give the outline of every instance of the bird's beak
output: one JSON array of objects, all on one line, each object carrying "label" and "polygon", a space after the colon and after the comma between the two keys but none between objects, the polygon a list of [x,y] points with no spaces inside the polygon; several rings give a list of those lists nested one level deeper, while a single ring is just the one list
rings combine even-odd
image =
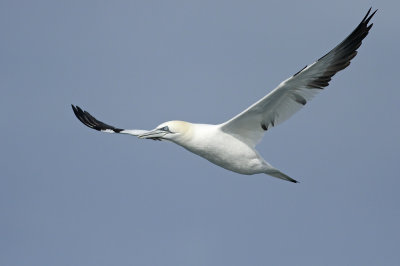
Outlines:
[{"label": "bird's beak", "polygon": [[169,132],[167,132],[160,130],[154,129],[156,130],[149,131],[138,136],[139,138],[144,139],[148,139],[161,140],[163,136],[164,136]]}]

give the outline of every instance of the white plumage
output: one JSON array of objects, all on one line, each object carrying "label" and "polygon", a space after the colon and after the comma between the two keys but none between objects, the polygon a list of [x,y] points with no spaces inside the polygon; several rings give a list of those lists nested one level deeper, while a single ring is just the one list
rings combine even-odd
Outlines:
[{"label": "white plumage", "polygon": [[217,125],[197,124],[181,121],[171,121],[163,123],[153,130],[131,130],[116,128],[98,120],[88,113],[77,106],[72,105],[74,113],[81,122],[90,128],[109,133],[117,133],[133,135],[143,139],[164,140],[169,140],[221,167],[242,174],[248,175],[262,173],[293,182],[298,182],[267,163],[254,148],[267,130],[281,123],[289,118],[315,96],[320,90],[329,85],[332,76],[348,66],[357,53],[358,49],[372,26],[368,24],[376,11],[370,15],[370,8],[362,21],[346,39],[324,56],[312,64],[307,66],[291,77],[284,81],[276,88],[257,102],[227,122]]}]

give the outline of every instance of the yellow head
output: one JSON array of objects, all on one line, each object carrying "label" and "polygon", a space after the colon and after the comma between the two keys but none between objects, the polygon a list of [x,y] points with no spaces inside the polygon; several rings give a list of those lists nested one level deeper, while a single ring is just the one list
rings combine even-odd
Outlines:
[{"label": "yellow head", "polygon": [[192,128],[192,124],[188,122],[182,121],[169,121],[163,123],[158,126],[153,130],[145,133],[139,136],[141,138],[151,139],[158,140],[170,140],[176,142],[180,139],[184,138],[189,136]]}]

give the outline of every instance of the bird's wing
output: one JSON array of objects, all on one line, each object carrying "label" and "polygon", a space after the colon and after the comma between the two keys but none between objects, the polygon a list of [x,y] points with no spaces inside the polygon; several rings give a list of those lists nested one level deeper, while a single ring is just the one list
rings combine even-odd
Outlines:
[{"label": "bird's wing", "polygon": [[90,128],[100,131],[108,133],[116,133],[127,134],[135,136],[138,136],[147,132],[149,132],[146,130],[141,130],[129,129],[131,130],[126,129],[116,128],[107,124],[104,123],[98,120],[89,113],[88,112],[83,110],[78,106],[71,105],[75,115],[83,124]]},{"label": "bird's wing", "polygon": [[367,35],[373,24],[368,25],[369,21],[374,15],[376,11],[370,15],[371,7],[361,22],[348,37],[328,53],[309,66],[305,67],[291,77],[284,81],[276,88],[257,102],[230,120],[220,125],[222,130],[227,133],[231,134],[245,142],[249,145],[254,147],[261,139],[265,131],[285,121],[300,109],[322,89],[329,85],[332,76],[349,65],[350,60],[354,58],[363,40]]}]

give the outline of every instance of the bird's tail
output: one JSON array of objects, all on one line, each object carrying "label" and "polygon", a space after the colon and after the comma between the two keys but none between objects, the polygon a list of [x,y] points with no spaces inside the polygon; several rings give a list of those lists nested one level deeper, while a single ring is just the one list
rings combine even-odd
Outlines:
[{"label": "bird's tail", "polygon": [[295,183],[298,183],[298,181],[292,178],[278,170],[278,169],[273,168],[268,170],[265,173],[271,176],[285,180]]}]

